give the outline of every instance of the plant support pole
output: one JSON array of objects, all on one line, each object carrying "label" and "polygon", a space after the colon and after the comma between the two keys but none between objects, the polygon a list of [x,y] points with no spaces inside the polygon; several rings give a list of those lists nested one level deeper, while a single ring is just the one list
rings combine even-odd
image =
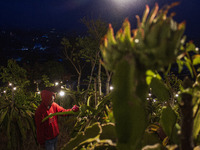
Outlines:
[{"label": "plant support pole", "polygon": [[[188,93],[182,93],[181,95],[182,99],[180,107],[181,109],[182,116],[181,133],[181,150],[193,150],[194,146],[193,139],[193,112],[192,99],[192,95]],[[189,79],[186,79],[183,84],[184,88],[190,88],[192,84],[190,83]]]}]

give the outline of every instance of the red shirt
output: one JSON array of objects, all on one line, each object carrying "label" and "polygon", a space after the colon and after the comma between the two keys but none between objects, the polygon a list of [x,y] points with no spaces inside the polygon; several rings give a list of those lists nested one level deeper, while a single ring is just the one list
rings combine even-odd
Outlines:
[{"label": "red shirt", "polygon": [[52,98],[52,97],[54,94],[53,92],[47,91],[45,90],[41,92],[41,95],[42,101],[40,105],[37,109],[35,113],[35,118],[37,134],[37,140],[40,145],[44,145],[46,140],[52,139],[56,137],[59,133],[59,129],[57,120],[57,116],[54,116],[48,119],[44,122],[42,124],[42,120],[47,116],[53,113],[60,112],[72,111],[70,110],[72,109],[65,109],[57,104],[58,103],[53,102],[50,108],[47,107]]}]

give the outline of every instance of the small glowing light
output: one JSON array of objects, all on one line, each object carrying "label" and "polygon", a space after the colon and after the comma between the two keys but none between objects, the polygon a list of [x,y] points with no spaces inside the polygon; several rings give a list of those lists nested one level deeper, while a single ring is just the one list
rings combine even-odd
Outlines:
[{"label": "small glowing light", "polygon": [[180,95],[176,94],[175,97],[178,97]]},{"label": "small glowing light", "polygon": [[62,84],[63,82],[64,81],[59,82]]},{"label": "small glowing light", "polygon": [[183,43],[184,45],[185,41],[183,38],[180,42],[181,42],[182,45]]},{"label": "small glowing light", "polygon": [[56,86],[60,83],[57,82],[55,82],[55,86]]},{"label": "small glowing light", "polygon": [[38,91],[37,94],[40,94],[42,92]]},{"label": "small glowing light", "polygon": [[197,51],[199,51],[199,48],[197,47],[194,49]]},{"label": "small glowing light", "polygon": [[154,100],[153,98],[153,102],[156,102],[155,98]]},{"label": "small glowing light", "polygon": [[61,89],[64,89],[64,86],[61,86]]},{"label": "small glowing light", "polygon": [[4,90],[3,93],[6,93],[6,90]]},{"label": "small glowing light", "polygon": [[18,88],[14,87],[13,90],[16,90]]},{"label": "small glowing light", "polygon": [[135,39],[135,43],[139,43],[139,39]]},{"label": "small glowing light", "polygon": [[152,94],[150,93],[147,95],[152,96]]},{"label": "small glowing light", "polygon": [[62,91],[60,91],[59,94],[61,97],[65,95],[66,94]]},{"label": "small glowing light", "polygon": [[149,100],[149,98],[146,99]]},{"label": "small glowing light", "polygon": [[9,83],[9,86],[12,86],[12,83]]},{"label": "small glowing light", "polygon": [[113,90],[115,88],[112,86],[110,86],[110,90]]}]

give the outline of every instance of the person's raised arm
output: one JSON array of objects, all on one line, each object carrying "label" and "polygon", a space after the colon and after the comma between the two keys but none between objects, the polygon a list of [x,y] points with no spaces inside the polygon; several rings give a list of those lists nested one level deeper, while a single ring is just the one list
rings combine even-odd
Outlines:
[{"label": "person's raised arm", "polygon": [[54,104],[56,107],[56,112],[63,112],[72,111],[76,112],[79,111],[79,107],[76,105],[75,105],[70,109],[65,109],[57,104],[58,103],[54,103]]}]

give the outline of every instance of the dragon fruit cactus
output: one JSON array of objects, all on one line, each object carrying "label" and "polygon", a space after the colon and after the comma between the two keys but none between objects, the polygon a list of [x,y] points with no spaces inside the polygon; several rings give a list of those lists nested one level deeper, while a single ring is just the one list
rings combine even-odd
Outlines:
[{"label": "dragon fruit cactus", "polygon": [[146,83],[146,71],[150,69],[153,70],[162,70],[163,68],[176,60],[177,54],[181,39],[185,29],[185,22],[178,23],[173,20],[174,13],[168,16],[167,15],[169,9],[179,3],[172,3],[171,5],[159,10],[158,4],[157,3],[151,12],[147,5],[141,21],[138,15],[137,17],[137,29],[131,30],[130,22],[126,18],[121,28],[115,35],[112,27],[110,23],[107,33],[100,47],[103,59],[103,64],[108,69],[114,72],[113,79],[112,79],[114,87],[113,93],[113,110],[118,140],[117,146],[122,150],[129,149],[129,150],[136,149],[140,149],[141,140],[147,125],[147,120],[145,108],[145,101],[148,90],[148,87]]}]

